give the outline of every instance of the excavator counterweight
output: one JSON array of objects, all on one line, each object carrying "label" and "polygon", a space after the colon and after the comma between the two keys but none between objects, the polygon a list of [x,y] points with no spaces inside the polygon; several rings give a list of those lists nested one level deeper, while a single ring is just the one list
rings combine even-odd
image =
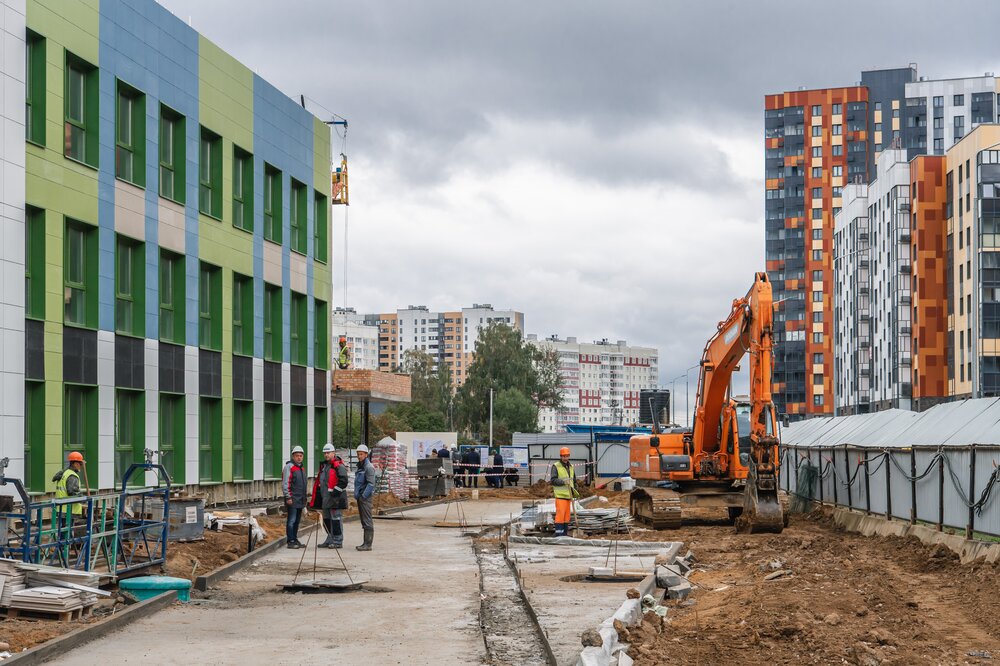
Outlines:
[{"label": "excavator counterweight", "polygon": [[[787,499],[778,492],[779,440],[776,413],[770,396],[773,361],[773,308],[772,289],[766,273],[758,273],[745,298],[733,300],[731,312],[705,346],[701,360],[693,427],[662,432],[654,425],[654,434],[633,436],[630,441],[630,470],[637,487],[630,496],[631,512],[636,520],[658,529],[679,528],[686,509],[697,507],[727,508],[730,519],[741,532],[780,532],[787,523]],[[749,356],[750,394],[746,399],[730,396],[731,378],[744,356]]]}]

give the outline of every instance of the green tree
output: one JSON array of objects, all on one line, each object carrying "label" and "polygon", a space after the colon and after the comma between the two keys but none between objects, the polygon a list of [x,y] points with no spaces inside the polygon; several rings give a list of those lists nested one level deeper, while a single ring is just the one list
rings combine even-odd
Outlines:
[{"label": "green tree", "polygon": [[494,397],[494,445],[501,445],[510,444],[513,432],[536,432],[538,423],[538,407],[527,396],[517,389],[510,388],[501,391]]},{"label": "green tree", "polygon": [[[473,363],[469,368],[466,381],[459,390],[457,398],[459,422],[473,433],[483,433],[488,430],[490,389],[494,391],[494,431],[496,435],[497,408],[496,401],[506,392],[503,408],[511,420],[504,425],[528,432],[537,430],[538,409],[545,407],[557,409],[561,406],[561,380],[558,357],[554,352],[541,350],[537,346],[525,343],[519,331],[499,322],[492,322],[480,331],[476,345]],[[526,404],[533,408],[530,413],[524,408]]]},{"label": "green tree", "polygon": [[453,394],[450,367],[441,362],[435,370],[435,359],[425,352],[420,350],[411,349],[404,352],[402,362],[402,371],[411,377],[411,396],[412,404],[418,404],[446,416]]}]

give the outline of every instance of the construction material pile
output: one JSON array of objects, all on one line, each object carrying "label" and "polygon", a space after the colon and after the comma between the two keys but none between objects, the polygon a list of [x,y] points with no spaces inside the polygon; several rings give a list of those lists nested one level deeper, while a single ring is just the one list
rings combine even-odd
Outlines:
[{"label": "construction material pile", "polygon": [[409,473],[407,469],[407,449],[405,445],[399,444],[390,438],[386,437],[375,446],[371,453],[371,460],[376,470],[376,476],[378,483],[376,493],[392,493],[402,500],[408,500],[410,496],[410,486]]},{"label": "construction material pile", "polygon": [[597,508],[593,509],[581,509],[576,511],[575,526],[581,531],[587,533],[620,533],[628,531],[632,523],[632,519],[628,511],[617,508]]},{"label": "construction material pile", "polygon": [[97,595],[110,597],[110,593],[99,589],[100,578],[98,574],[29,563],[8,559],[0,559],[0,583],[2,587],[0,594],[0,607],[8,609],[60,615],[92,606],[96,603]]}]

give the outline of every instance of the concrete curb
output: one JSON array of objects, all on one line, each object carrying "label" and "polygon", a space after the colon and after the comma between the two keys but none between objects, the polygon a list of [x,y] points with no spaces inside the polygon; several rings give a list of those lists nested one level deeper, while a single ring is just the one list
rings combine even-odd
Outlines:
[{"label": "concrete curb", "polygon": [[887,521],[883,516],[867,514],[837,507],[832,509],[834,522],[839,526],[848,531],[859,533],[865,536],[896,536],[901,537],[914,536],[927,545],[943,545],[959,555],[961,563],[965,564],[982,559],[988,563],[1000,563],[1000,544],[967,539],[963,536],[937,531],[934,527],[923,525],[910,525],[908,521],[896,519]]},{"label": "concrete curb", "polygon": [[[285,536],[265,545],[245,555],[202,576],[198,576],[194,581],[193,588],[199,591],[205,591],[213,585],[230,577],[237,572],[264,556],[283,547],[287,540]],[[446,502],[455,501],[450,498],[380,510],[381,514],[391,514],[438,505]],[[319,522],[302,530],[301,534],[306,535],[319,528]],[[343,522],[356,522],[359,518],[358,514],[342,517]]]},{"label": "concrete curb", "polygon": [[[535,545],[580,546],[586,546],[606,548],[615,544],[616,540],[600,539],[586,539],[571,537],[536,537],[512,535],[508,539],[512,543]],[[669,549],[679,542],[648,542],[625,540],[617,540],[617,546],[621,547],[644,549]]]},{"label": "concrete curb", "polygon": [[170,590],[150,599],[128,607],[124,610],[93,624],[88,625],[23,652],[17,653],[4,660],[4,664],[14,663],[26,665],[42,663],[47,660],[65,654],[71,650],[123,627],[137,620],[147,617],[172,604],[177,600],[177,590]]},{"label": "concrete curb", "polygon": [[536,612],[522,586],[520,573],[514,561],[509,558],[506,547],[503,550],[504,558],[508,566],[511,570],[514,576],[520,598],[521,598],[536,629],[544,648],[547,661],[551,666],[557,666],[558,662],[550,643],[546,632],[542,626]]}]

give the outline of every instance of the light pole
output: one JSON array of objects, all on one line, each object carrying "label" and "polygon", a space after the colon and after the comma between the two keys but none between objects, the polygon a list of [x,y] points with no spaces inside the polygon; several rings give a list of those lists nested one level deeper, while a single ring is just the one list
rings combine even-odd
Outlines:
[{"label": "light pole", "polygon": [[700,363],[687,369],[685,373],[686,406],[687,416],[686,420],[687,424],[687,427],[691,427],[691,418],[689,398],[689,374],[691,370],[695,369],[700,367]]},{"label": "light pole", "polygon": [[676,396],[674,388],[676,382],[680,379],[685,377],[685,375],[680,375],[670,381],[671,386],[670,399],[670,419],[671,423],[675,422],[673,418],[674,406]]}]

